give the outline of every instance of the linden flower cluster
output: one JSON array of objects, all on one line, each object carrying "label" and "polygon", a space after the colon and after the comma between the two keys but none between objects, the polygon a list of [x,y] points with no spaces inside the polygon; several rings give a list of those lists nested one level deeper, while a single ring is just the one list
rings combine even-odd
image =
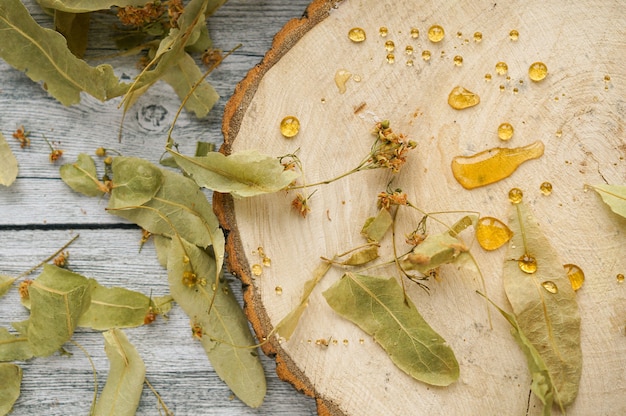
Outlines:
[{"label": "linden flower cluster", "polygon": [[125,6],[118,8],[117,16],[121,23],[129,26],[140,27],[159,20],[165,12],[167,4],[167,9],[170,27],[177,27],[177,21],[181,14],[184,8],[182,0],[170,0],[166,2],[155,1],[147,3],[142,7]]},{"label": "linden flower cluster", "polygon": [[406,193],[402,192],[399,188],[390,193],[385,191],[378,194],[377,198],[377,202],[378,208],[384,208],[388,210],[390,209],[392,205],[407,205],[408,201],[408,197]]},{"label": "linden flower cluster", "polygon": [[368,168],[390,168],[393,173],[398,173],[403,165],[406,163],[406,157],[409,150],[414,149],[417,145],[415,141],[409,140],[402,134],[397,134],[393,132],[389,125],[389,121],[385,120],[376,124],[375,129],[371,132],[378,138],[372,147],[371,156],[368,160]]}]

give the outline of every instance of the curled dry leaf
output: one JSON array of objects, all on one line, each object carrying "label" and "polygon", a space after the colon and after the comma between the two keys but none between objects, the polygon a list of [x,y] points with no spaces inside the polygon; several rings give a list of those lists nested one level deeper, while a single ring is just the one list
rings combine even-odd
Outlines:
[{"label": "curled dry leaf", "polygon": [[92,157],[86,154],[79,154],[76,162],[62,165],[60,169],[60,175],[63,181],[71,188],[75,191],[91,197],[103,195],[106,189],[103,185],[97,178],[96,166]]},{"label": "curled dry leaf", "polygon": [[185,156],[169,149],[177,164],[201,186],[219,192],[229,193],[236,197],[248,197],[266,193],[276,192],[286,187],[300,175],[296,172],[285,169],[277,158],[263,155],[254,150],[250,150],[234,153],[228,156],[218,152],[213,152],[203,157],[193,157]]},{"label": "curled dry leaf", "polygon": [[[552,389],[543,393],[542,401],[546,402],[548,394],[552,394],[556,403],[563,407],[567,406],[573,402],[577,394],[582,370],[582,354],[580,342],[580,318],[576,298],[568,277],[555,251],[543,234],[537,221],[525,205],[521,203],[514,206],[513,213],[509,218],[509,225],[514,234],[510,242],[503,272],[504,288],[508,299],[511,304],[520,331],[539,353],[547,368]],[[521,270],[517,261],[525,256],[532,256],[536,261],[537,267],[535,273],[528,273]],[[532,380],[542,386],[548,385],[548,381]]]},{"label": "curled dry leaf", "polygon": [[376,216],[368,218],[362,228],[361,233],[368,241],[375,241],[380,242],[386,233],[391,227],[393,223],[393,219],[389,210],[384,208],[379,210]]},{"label": "curled dry leaf", "polygon": [[163,175],[161,169],[144,159],[132,157],[117,157],[113,159],[112,167],[113,173],[113,187],[110,198],[108,208],[116,208],[120,207],[141,205],[147,202],[154,197],[160,188],[163,182]]},{"label": "curled dry leaf", "polygon": [[179,238],[173,238],[167,262],[170,291],[174,299],[190,318],[194,336],[200,340],[211,363],[216,372],[226,383],[240,400],[253,408],[262,405],[266,390],[265,375],[255,346],[255,341],[250,332],[246,316],[226,283],[222,282],[219,287],[211,285],[211,278],[215,275],[216,267],[215,261],[204,250]]},{"label": "curled dry leaf", "polygon": [[49,93],[66,106],[80,102],[80,93],[84,91],[100,100],[110,98],[112,90],[120,85],[111,65],[100,65],[94,68],[73,55],[67,47],[65,37],[53,30],[43,28],[37,24],[20,0],[3,0],[0,4],[0,31],[3,39],[0,45],[0,55],[8,64],[23,72],[35,82],[43,81]]},{"label": "curled dry leaf", "polygon": [[373,336],[388,354],[395,365],[414,378],[429,384],[440,386],[447,386],[459,378],[459,366],[452,350],[441,336],[432,329],[419,313],[413,303],[405,299],[405,294],[395,278],[382,278],[350,273],[346,273],[341,279],[323,293],[329,305],[340,315],[356,324],[367,333]]},{"label": "curled dry leaf", "polygon": [[614,185],[601,184],[597,185],[592,185],[593,189],[601,196],[603,200],[611,209],[615,213],[625,218],[626,218],[626,186],[622,185]]},{"label": "curled dry leaf", "polygon": [[3,380],[0,384],[0,415],[5,415],[11,412],[13,405],[19,397],[22,378],[22,369],[18,365],[7,363],[0,363],[0,380]]},{"label": "curled dry leaf", "polygon": [[105,351],[110,362],[110,368],[106,383],[96,404],[94,414],[98,416],[134,416],[140,400],[146,371],[144,362],[133,345],[128,340],[125,334],[120,329],[113,329],[103,333],[105,341]]},{"label": "curled dry leaf", "polygon": [[17,160],[11,150],[3,135],[0,132],[0,184],[6,186],[10,186],[15,180],[17,176],[18,172],[18,165]]}]

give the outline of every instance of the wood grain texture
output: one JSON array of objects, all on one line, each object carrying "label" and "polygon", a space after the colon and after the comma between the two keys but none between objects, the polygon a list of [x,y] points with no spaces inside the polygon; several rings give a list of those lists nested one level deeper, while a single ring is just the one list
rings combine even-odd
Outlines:
[{"label": "wood grain texture", "polygon": [[[67,108],[50,98],[41,87],[0,60],[0,128],[18,159],[20,171],[14,186],[0,190],[0,274],[17,275],[47,257],[77,233],[81,236],[69,250],[71,268],[108,286],[118,285],[157,296],[167,292],[167,272],[159,266],[151,241],[139,252],[139,229],[103,211],[108,201],[78,196],[61,182],[58,170],[60,163],[72,161],[82,152],[92,154],[99,147],[113,148],[128,156],[138,156],[157,163],[163,151],[167,131],[180,102],[168,85],[158,83],[130,109],[124,122],[122,143],[118,143],[118,132],[122,115],[118,99],[103,103],[84,95],[81,104]],[[175,306],[167,321],[158,318],[154,325],[125,331],[146,362],[148,378],[175,415],[311,415],[316,413],[315,401],[299,393],[277,377],[273,359],[262,357],[268,380],[268,392],[265,403],[259,409],[250,409],[236,399],[211,368],[201,347],[190,335],[188,318]],[[227,50],[240,43],[244,45],[227,59],[209,78],[222,97],[207,119],[198,120],[184,112],[178,122],[174,134],[183,152],[193,154],[197,139],[222,144],[221,121],[224,105],[243,76],[259,62],[270,46],[273,36],[288,20],[302,16],[308,0],[273,0],[258,2],[231,0],[209,20],[209,30],[216,47]],[[94,392],[91,365],[79,349],[69,344],[73,357],[54,356],[20,363],[24,370],[21,395],[11,415],[86,415]],[[115,20],[103,14],[93,16],[87,56],[92,64],[101,63],[100,57],[115,52],[110,29]],[[108,367],[101,334],[81,329],[74,338],[91,353],[98,372],[99,386],[102,390]],[[11,322],[27,318],[26,310],[18,303],[17,291],[13,290],[0,300],[0,326],[8,327]],[[136,74],[135,57],[111,58],[118,74],[128,79]],[[145,388],[137,415],[158,415],[156,398]],[[21,124],[31,132],[32,147],[21,150],[10,134]],[[52,27],[52,20],[32,1],[24,1],[36,20],[46,27]],[[56,165],[48,161],[49,148],[43,139],[43,134],[66,153]],[[228,274],[233,290],[241,301],[240,283]]]},{"label": "wood grain texture", "polygon": [[[626,76],[620,63],[626,58],[625,20],[619,2],[588,1],[574,5],[567,2],[434,2],[347,0],[332,10],[333,1],[315,1],[309,8],[308,18],[283,29],[261,65],[242,82],[227,107],[224,128],[226,153],[253,148],[277,156],[298,151],[309,183],[337,176],[355,165],[368,153],[372,140],[368,133],[376,121],[390,118],[393,128],[418,142],[418,149],[391,185],[402,188],[413,202],[427,211],[470,210],[506,219],[508,189],[519,186],[563,263],[577,263],[588,278],[577,296],[582,317],[583,373],[578,397],[567,413],[573,415],[625,413],[626,405],[619,391],[624,390],[626,288],[614,278],[626,269],[626,262],[620,253],[626,243],[625,221],[613,215],[596,194],[584,191],[584,184],[625,182],[624,103]],[[534,396],[528,403],[530,380],[524,357],[509,333],[508,324],[494,315],[491,328],[484,301],[474,293],[482,286],[476,272],[444,266],[441,281],[430,281],[430,296],[414,286],[408,292],[422,314],[455,351],[461,367],[461,380],[448,388],[435,388],[416,382],[395,367],[375,341],[331,311],[320,294],[342,275],[338,269],[330,273],[313,293],[301,323],[288,342],[273,339],[264,351],[277,355],[279,373],[303,391],[313,392],[321,403],[320,414],[376,415],[381,414],[540,414],[541,408]],[[259,337],[267,336],[279,321],[298,304],[302,288],[322,256],[330,257],[362,243],[359,231],[364,219],[374,214],[377,193],[385,189],[392,175],[370,170],[318,189],[311,199],[312,211],[305,220],[288,208],[295,192],[235,200],[217,194],[214,198],[225,226],[231,230],[228,249],[231,267],[250,287],[245,294],[251,321]],[[541,139],[546,147],[544,156],[521,166],[510,178],[486,187],[465,192],[452,176],[450,162],[453,156],[473,154],[497,146],[521,146]],[[488,296],[500,305],[508,305],[500,280],[505,250],[487,253],[472,243],[472,250],[484,274]],[[447,105],[448,92],[458,84],[480,95],[481,105],[458,112]],[[277,124],[288,114],[300,118],[301,131],[292,141],[281,137]],[[528,67],[537,60],[547,63],[549,76],[539,84],[528,79]],[[348,80],[346,94],[340,94],[333,77],[339,68],[359,75],[362,81]],[[410,232],[422,215],[402,212],[397,236]],[[507,121],[517,129],[510,144],[497,141],[497,124]],[[431,24],[441,24],[447,32],[445,40],[435,45],[424,37]],[[260,262],[258,246],[273,260],[260,276],[251,275],[250,266]],[[356,25],[365,29],[368,39],[360,45],[349,42],[346,32]],[[386,63],[385,40],[395,40],[395,64]],[[551,181],[555,191],[546,198],[538,189],[543,181]],[[507,61],[509,78],[495,74],[495,63]],[[387,39],[377,36],[380,25],[390,28]],[[410,39],[410,27],[420,28],[420,38]],[[338,340],[326,347],[315,344],[317,339]],[[430,62],[420,59],[425,48],[433,53]],[[406,44],[415,47],[412,58],[403,54]],[[471,40],[475,31],[483,32],[482,43]],[[516,42],[508,38],[513,28],[521,34]],[[459,68],[452,61],[456,54],[465,58]],[[451,224],[456,215],[442,217]]]}]

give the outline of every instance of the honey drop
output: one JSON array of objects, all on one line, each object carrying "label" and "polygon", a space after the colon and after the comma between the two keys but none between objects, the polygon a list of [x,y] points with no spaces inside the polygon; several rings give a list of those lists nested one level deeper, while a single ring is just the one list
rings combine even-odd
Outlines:
[{"label": "honey drop", "polygon": [[352,73],[344,69],[339,69],[335,74],[334,80],[337,87],[338,87],[339,91],[340,94],[344,94],[346,91],[346,84],[348,80],[352,77]]},{"label": "honey drop", "polygon": [[436,43],[440,42],[444,38],[445,34],[443,27],[439,25],[432,25],[428,30],[428,37],[431,42]]},{"label": "honey drop", "polygon": [[573,290],[576,291],[581,288],[584,282],[585,278],[583,271],[576,265],[572,264],[567,264],[563,266],[568,276],[571,285]]},{"label": "honey drop", "polygon": [[452,170],[455,178],[465,189],[472,189],[490,184],[501,180],[509,176],[523,163],[529,160],[538,158],[544,153],[544,145],[540,140],[526,146],[515,148],[493,148],[476,154],[472,156],[458,156],[453,158],[452,163]]},{"label": "honey drop", "polygon": [[412,67],[414,64],[414,63],[412,59],[408,59],[406,62],[406,66]]},{"label": "honey drop", "polygon": [[505,62],[499,61],[501,62],[497,62],[495,66],[496,73],[499,75],[506,75],[508,71],[508,66]]},{"label": "honey drop", "polygon": [[508,198],[510,202],[514,204],[518,204],[522,202],[523,198],[523,193],[521,189],[517,188],[511,188],[508,193]]},{"label": "honey drop", "polygon": [[366,40],[366,35],[365,31],[361,28],[360,27],[356,27],[351,29],[348,33],[348,37],[351,41],[356,43],[360,43]]},{"label": "honey drop", "polygon": [[276,295],[282,295],[283,292],[283,288],[281,286],[277,286],[276,285],[275,290]]},{"label": "honey drop", "polygon": [[416,28],[411,28],[410,32],[410,36],[414,39],[418,38],[419,36],[419,30]]},{"label": "honey drop", "polygon": [[475,32],[473,36],[473,38],[476,43],[480,43],[482,40],[483,36],[481,32]]},{"label": "honey drop", "polygon": [[529,77],[532,81],[538,82],[542,80],[547,76],[548,72],[547,66],[542,62],[536,62],[531,64],[528,71]]},{"label": "honey drop", "polygon": [[386,37],[388,33],[388,31],[387,27],[383,26],[379,28],[379,35],[382,37]]},{"label": "honey drop", "polygon": [[499,125],[498,128],[497,132],[499,139],[503,141],[507,141],[511,139],[514,133],[514,129],[512,125],[506,122]]},{"label": "honey drop", "polygon": [[620,273],[618,275],[617,273],[616,279],[618,283],[623,283],[625,279],[625,278],[624,274]]},{"label": "honey drop", "polygon": [[462,66],[463,62],[463,57],[459,55],[455,55],[453,59],[455,65],[458,66]]},{"label": "honey drop", "polygon": [[544,289],[550,293],[554,294],[558,293],[558,288],[556,284],[554,282],[550,281],[545,281],[541,283],[541,284]]},{"label": "honey drop", "polygon": [[385,42],[385,48],[387,52],[393,52],[395,48],[395,43],[391,40],[389,40]]},{"label": "honey drop", "polygon": [[502,93],[505,89],[505,87],[502,83],[499,87],[499,89]]},{"label": "honey drop", "polygon": [[386,59],[389,64],[393,64],[395,61],[395,55],[393,53],[389,53],[388,55],[387,53]]},{"label": "honey drop", "polygon": [[263,257],[262,262],[265,267],[270,267],[271,265],[271,259],[268,257]]},{"label": "honey drop", "polygon": [[543,195],[547,196],[551,194],[553,188],[551,183],[549,182],[543,182],[540,186],[540,190]]},{"label": "honey drop", "polygon": [[251,266],[251,270],[254,276],[259,276],[262,274],[263,270],[261,265],[259,264],[254,264]]},{"label": "honey drop", "polygon": [[282,135],[287,138],[291,138],[297,135],[300,127],[300,123],[298,119],[294,116],[288,116],[283,118],[280,124],[280,130]]},{"label": "honey drop", "polygon": [[531,274],[535,273],[537,270],[537,263],[535,258],[527,254],[524,254],[523,256],[518,259],[518,266],[523,273]]},{"label": "honey drop", "polygon": [[409,45],[408,44],[405,48],[405,54],[408,55],[412,55],[414,51],[414,50],[413,46]]},{"label": "honey drop", "polygon": [[492,75],[490,73],[486,73],[484,77],[485,81],[490,81],[492,79]]},{"label": "honey drop", "polygon": [[460,86],[458,86],[453,88],[449,95],[448,99],[448,103],[451,107],[455,109],[460,110],[475,106],[480,103],[480,97],[476,94]]},{"label": "honey drop", "polygon": [[510,31],[509,36],[510,40],[515,41],[517,41],[519,37],[519,33],[516,29]]},{"label": "honey drop", "polygon": [[513,235],[513,233],[506,224],[496,218],[490,217],[483,217],[478,220],[475,231],[477,240],[482,248],[489,251],[496,250],[509,241]]},{"label": "honey drop", "polygon": [[428,50],[424,50],[421,55],[423,60],[425,61],[429,61],[431,58],[431,52]]}]

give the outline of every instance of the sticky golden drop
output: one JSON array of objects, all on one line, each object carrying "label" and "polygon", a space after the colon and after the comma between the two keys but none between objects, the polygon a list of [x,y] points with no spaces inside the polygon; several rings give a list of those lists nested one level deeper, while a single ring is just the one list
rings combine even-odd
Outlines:
[{"label": "sticky golden drop", "polygon": [[283,118],[280,124],[280,130],[282,135],[286,138],[291,138],[297,135],[299,131],[300,127],[300,123],[298,119],[294,116],[288,116]]},{"label": "sticky golden drop", "polygon": [[357,43],[358,43],[362,42],[366,40],[366,34],[364,30],[362,28],[358,27],[353,27],[355,28],[350,29],[348,33],[348,37],[352,42]]},{"label": "sticky golden drop", "polygon": [[419,36],[419,30],[416,28],[411,28],[410,32],[410,36],[414,39],[418,38]]},{"label": "sticky golden drop", "polygon": [[547,66],[542,62],[536,62],[531,64],[528,71],[529,77],[532,81],[537,82],[541,81],[547,76],[548,72]]},{"label": "sticky golden drop", "polygon": [[414,61],[412,59],[408,59],[406,62],[406,66],[412,67],[414,65]]},{"label": "sticky golden drop", "polygon": [[190,271],[184,271],[183,274],[182,278],[182,282],[185,286],[190,287],[194,287],[197,283],[197,278],[196,274]]},{"label": "sticky golden drop", "polygon": [[535,258],[527,254],[524,254],[523,256],[518,259],[518,266],[523,273],[531,274],[535,273],[537,270],[537,263]]},{"label": "sticky golden drop", "polygon": [[617,273],[616,279],[618,283],[623,283],[625,279],[625,278],[624,274],[620,273],[618,275]]},{"label": "sticky golden drop", "polygon": [[581,288],[584,282],[585,278],[583,271],[576,265],[572,264],[567,264],[563,266],[568,276],[571,285],[573,290],[576,291]]},{"label": "sticky golden drop", "polygon": [[445,34],[444,28],[439,25],[432,25],[428,30],[428,37],[431,42],[436,43],[440,42],[444,38]]},{"label": "sticky golden drop", "polygon": [[515,204],[519,204],[523,199],[523,193],[521,189],[517,188],[511,188],[508,193],[508,198],[511,203]]},{"label": "sticky golden drop", "polygon": [[405,48],[405,54],[408,55],[412,55],[414,51],[414,50],[413,46],[409,45],[408,44]]},{"label": "sticky golden drop", "polygon": [[483,37],[482,33],[480,32],[475,32],[473,36],[473,38],[476,43],[480,43],[482,41]]},{"label": "sticky golden drop", "polygon": [[259,264],[254,264],[251,266],[251,270],[254,276],[259,276],[262,274],[263,270],[261,265]]},{"label": "sticky golden drop", "polygon": [[395,48],[395,43],[391,40],[389,40],[385,42],[385,48],[387,52],[393,52]]},{"label": "sticky golden drop", "polygon": [[454,157],[451,164],[454,177],[465,189],[472,189],[490,184],[501,180],[509,176],[523,163],[529,160],[538,158],[544,153],[544,145],[540,140],[526,146],[515,148],[493,148],[476,154],[472,156],[460,156]]},{"label": "sticky golden drop", "polygon": [[514,130],[513,126],[509,123],[506,122],[499,125],[497,131],[498,136],[500,140],[504,141],[508,141],[509,140],[513,137],[514,131]]},{"label": "sticky golden drop", "polygon": [[543,195],[547,196],[551,194],[553,188],[551,183],[549,182],[543,182],[540,186],[540,190]]},{"label": "sticky golden drop", "polygon": [[476,235],[476,238],[482,248],[489,251],[496,250],[509,241],[513,235],[513,233],[506,224],[496,218],[490,217],[483,217],[478,220],[475,231]]},{"label": "sticky golden drop", "polygon": [[283,290],[281,286],[277,286],[276,285],[275,290],[276,295],[282,295],[283,291]]},{"label": "sticky golden drop", "polygon": [[388,55],[387,53],[386,59],[389,64],[393,64],[395,61],[395,55],[393,53],[389,53]]},{"label": "sticky golden drop", "polygon": [[455,66],[462,66],[463,62],[463,57],[459,55],[455,55],[453,59]]},{"label": "sticky golden drop", "polygon": [[457,86],[452,89],[448,97],[448,103],[451,107],[455,109],[460,110],[475,106],[480,103],[480,97],[476,94],[460,86]]},{"label": "sticky golden drop", "polygon": [[382,37],[386,37],[388,33],[388,28],[384,26],[381,26],[379,29],[379,35]]},{"label": "sticky golden drop", "polygon": [[517,41],[519,37],[519,33],[516,29],[510,31],[509,36],[510,40],[515,41]]},{"label": "sticky golden drop", "polygon": [[558,293],[558,288],[556,284],[554,282],[550,281],[545,281],[541,283],[541,284],[544,289],[550,293],[554,294]]},{"label": "sticky golden drop", "polygon": [[484,77],[485,81],[490,81],[492,79],[492,75],[490,73],[486,73]]},{"label": "sticky golden drop", "polygon": [[265,256],[264,258],[263,256],[262,262],[265,267],[270,267],[271,265],[271,259],[269,257]]},{"label": "sticky golden drop", "polygon": [[508,66],[505,62],[499,61],[501,62],[497,62],[495,66],[496,73],[499,75],[506,75],[508,71]]},{"label": "sticky golden drop", "polygon": [[425,61],[429,61],[431,58],[431,52],[428,50],[424,50],[421,55],[423,60]]}]

